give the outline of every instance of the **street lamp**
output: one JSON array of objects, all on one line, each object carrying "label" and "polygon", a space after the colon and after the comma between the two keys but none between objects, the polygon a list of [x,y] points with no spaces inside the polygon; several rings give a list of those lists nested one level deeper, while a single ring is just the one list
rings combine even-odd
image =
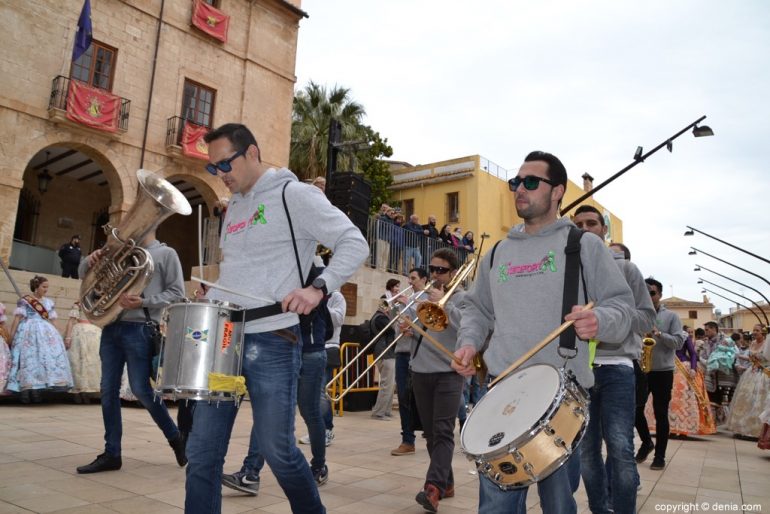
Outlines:
[{"label": "street lamp", "polygon": [[770,321],[767,316],[765,312],[761,307],[761,306],[749,298],[742,295],[710,281],[703,279],[699,277],[698,285],[704,282],[712,285],[730,293],[745,299],[752,303],[762,314],[765,319],[765,324],[770,326]]},{"label": "street lamp", "polygon": [[691,251],[687,255],[695,255],[699,252],[714,259],[729,265],[744,272],[754,276],[758,278],[766,283],[770,286],[770,281],[757,274],[747,270],[721,258],[717,257],[697,248],[691,247]]},{"label": "street lamp", "polygon": [[711,235],[691,226],[687,226],[688,231],[685,231],[684,236],[693,236],[695,232],[699,233],[715,240],[733,248],[749,255],[770,264],[770,260],[767,259],[748,251],[735,245]]},{"label": "street lamp", "polygon": [[643,148],[639,145],[634,155],[632,163],[622,169],[600,184],[596,186],[568,205],[560,210],[560,215],[564,215],[572,209],[635,166],[643,162],[649,157],[664,147],[671,151],[673,147],[673,140],[677,138],[692,128],[694,137],[701,137],[714,134],[712,130],[706,126],[697,127],[707,116],[704,115],[689,125],[672,136],[668,138],[648,152],[643,154]]},{"label": "street lamp", "polygon": [[704,270],[719,276],[749,289],[750,289],[760,295],[764,300],[767,306],[770,307],[770,300],[766,297],[758,290],[750,286],[719,273],[712,270],[702,265],[696,264],[694,271],[699,271]]},{"label": "street lamp", "polygon": [[762,324],[762,321],[756,313],[750,308],[734,300],[717,293],[705,288],[703,288],[701,292],[704,293],[708,292],[729,301],[734,303],[739,306],[742,307],[752,313],[757,319],[760,324]]}]

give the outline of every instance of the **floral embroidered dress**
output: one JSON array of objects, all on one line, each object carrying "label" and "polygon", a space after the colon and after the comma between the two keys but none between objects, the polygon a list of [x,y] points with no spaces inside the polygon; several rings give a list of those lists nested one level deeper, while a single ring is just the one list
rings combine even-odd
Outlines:
[{"label": "floral embroidered dress", "polygon": [[10,391],[18,392],[26,390],[41,390],[45,389],[68,390],[73,383],[69,362],[62,337],[52,323],[57,317],[52,300],[44,297],[39,301],[47,312],[49,320],[47,320],[25,299],[19,300],[14,314],[21,317],[13,341],[11,352],[12,364],[7,387]]},{"label": "floral embroidered dress", "polygon": [[6,390],[11,364],[11,355],[6,336],[1,330],[0,332],[0,396],[7,394]]},{"label": "floral embroidered dress", "polygon": [[73,308],[68,316],[77,320],[70,331],[71,344],[68,353],[74,383],[71,393],[100,392],[101,364],[99,353],[101,330],[98,326],[90,323],[81,313],[78,308]]},{"label": "floral embroidered dress", "polygon": [[[734,393],[727,422],[727,429],[739,435],[750,437],[759,437],[762,429],[762,421],[760,417],[767,403],[770,389],[770,372],[768,361],[760,349],[752,349],[749,353],[752,367],[743,372]],[[768,345],[765,340],[764,345]]]}]

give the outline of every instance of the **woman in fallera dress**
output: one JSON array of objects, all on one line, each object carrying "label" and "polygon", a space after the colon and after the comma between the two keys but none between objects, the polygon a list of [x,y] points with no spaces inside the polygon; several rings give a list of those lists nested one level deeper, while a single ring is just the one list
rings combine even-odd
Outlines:
[{"label": "woman in fallera dress", "polygon": [[760,416],[766,407],[770,385],[770,370],[768,361],[763,350],[766,344],[766,328],[760,324],[753,326],[752,335],[753,339],[748,349],[748,356],[749,367],[743,372],[734,393],[727,422],[727,429],[733,432],[736,436],[750,438],[758,438],[762,429],[762,422]]},{"label": "woman in fallera dress", "polygon": [[7,395],[6,388],[9,374],[11,366],[10,339],[6,324],[5,305],[0,302],[0,396]]},{"label": "woman in fallera dress", "polygon": [[76,301],[69,313],[69,317],[65,331],[64,343],[68,351],[69,360],[73,377],[74,385],[70,392],[74,394],[76,403],[89,403],[91,393],[99,393],[101,378],[101,364],[99,354],[101,331],[99,327],[91,323],[82,313],[79,307],[79,303]]},{"label": "woman in fallera dress", "polygon": [[37,402],[42,402],[42,392],[46,390],[68,391],[73,385],[70,367],[63,340],[53,323],[57,316],[53,301],[46,296],[49,284],[45,277],[35,275],[30,281],[30,289],[33,295],[26,295],[20,299],[14,312],[14,318],[10,333],[12,344],[11,354],[12,364],[7,389],[14,392],[19,392],[22,403]]}]

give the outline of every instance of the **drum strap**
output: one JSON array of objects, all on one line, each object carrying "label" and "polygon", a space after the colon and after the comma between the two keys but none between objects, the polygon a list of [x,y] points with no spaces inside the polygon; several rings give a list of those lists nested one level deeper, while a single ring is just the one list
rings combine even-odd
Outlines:
[{"label": "drum strap", "polygon": [[[578,303],[578,293],[580,277],[583,273],[580,256],[581,246],[580,240],[583,234],[583,231],[573,226],[570,230],[565,251],[566,257],[562,311],[562,319],[571,311],[572,307]],[[575,350],[576,333],[574,327],[570,326],[561,334],[559,342],[559,347],[571,350]],[[585,302],[588,303],[587,294],[584,287]],[[583,275],[583,282],[585,285],[585,279]]]}]

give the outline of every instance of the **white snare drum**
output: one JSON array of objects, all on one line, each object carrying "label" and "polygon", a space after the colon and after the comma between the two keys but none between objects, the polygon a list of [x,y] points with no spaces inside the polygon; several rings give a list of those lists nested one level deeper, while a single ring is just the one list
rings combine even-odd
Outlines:
[{"label": "white snare drum", "polygon": [[493,387],[472,410],[465,423],[460,438],[462,450],[470,460],[475,461],[478,471],[504,490],[526,487],[545,478],[555,471],[570,457],[582,438],[588,423],[588,396],[570,371],[559,370],[547,364],[537,364],[517,371]]},{"label": "white snare drum", "polygon": [[241,307],[228,303],[205,299],[198,299],[171,304],[167,307],[165,337],[161,353],[161,361],[156,382],[155,394],[165,399],[189,399],[215,401],[231,401],[237,398],[236,391],[210,391],[208,373],[213,372],[233,376],[239,376],[241,372],[244,325],[242,321],[232,322],[233,314],[241,311]]}]

